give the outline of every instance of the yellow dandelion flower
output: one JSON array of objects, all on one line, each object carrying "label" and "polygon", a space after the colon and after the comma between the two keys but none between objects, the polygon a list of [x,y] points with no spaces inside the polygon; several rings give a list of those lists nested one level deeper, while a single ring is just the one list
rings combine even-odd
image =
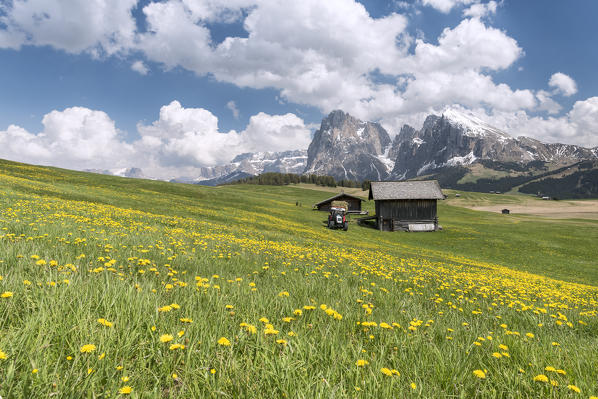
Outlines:
[{"label": "yellow dandelion flower", "polygon": [[103,318],[100,318],[96,320],[98,323],[103,325],[107,327],[113,327],[113,323]]},{"label": "yellow dandelion flower", "polygon": [[497,347],[500,347],[498,348],[504,351],[508,351],[508,346],[504,345],[505,344],[501,344]]},{"label": "yellow dandelion flower", "polygon": [[181,344],[171,344],[169,348],[169,350],[185,349],[185,345]]},{"label": "yellow dandelion flower", "polygon": [[526,336],[529,338],[534,338],[535,336],[533,333],[529,332],[527,334],[526,332]]},{"label": "yellow dandelion flower", "polygon": [[0,350],[0,360],[6,360],[8,357],[6,353],[4,351]]},{"label": "yellow dandelion flower", "polygon": [[174,337],[170,334],[164,334],[159,337],[161,338],[159,338],[162,343],[166,343],[172,341]]},{"label": "yellow dandelion flower", "polygon": [[279,331],[272,328],[267,328],[264,330],[264,334],[267,335],[276,335],[280,332]]},{"label": "yellow dandelion flower", "polygon": [[85,345],[84,345],[80,348],[80,352],[83,353],[88,353],[92,352],[96,350],[96,346],[93,344],[87,344]]},{"label": "yellow dandelion flower", "polygon": [[223,337],[222,337],[217,341],[218,345],[225,346],[230,346],[231,344],[231,343],[227,338]]},{"label": "yellow dandelion flower", "polygon": [[185,323],[193,323],[193,320],[190,318],[179,318],[180,322]]},{"label": "yellow dandelion flower", "polygon": [[127,385],[128,386],[123,386],[123,387],[119,389],[119,393],[125,395],[127,395],[131,393],[132,391],[132,387]]},{"label": "yellow dandelion flower", "polygon": [[293,313],[296,316],[301,316],[303,313],[304,312],[300,309],[295,309]]},{"label": "yellow dandelion flower", "polygon": [[1,294],[0,295],[1,298],[9,298],[13,296],[13,292],[7,291],[6,291]]},{"label": "yellow dandelion flower", "polygon": [[124,382],[128,382],[130,378],[131,377],[126,376],[122,376],[124,377],[121,377],[121,381]]},{"label": "yellow dandelion flower", "polygon": [[534,377],[533,380],[537,382],[542,382],[547,383],[549,380],[547,376],[543,374],[541,374]]},{"label": "yellow dandelion flower", "polygon": [[275,341],[277,342],[276,343],[283,345],[286,345],[287,343],[287,341],[283,339],[279,339]]},{"label": "yellow dandelion flower", "polygon": [[481,379],[485,379],[486,377],[486,375],[484,371],[479,369],[477,369],[473,371],[474,376],[475,376]]},{"label": "yellow dandelion flower", "polygon": [[413,381],[410,385],[410,386],[412,390],[416,390],[417,388],[417,386]]},{"label": "yellow dandelion flower", "polygon": [[576,387],[578,386],[572,385],[567,385],[568,389],[577,393],[580,393],[581,392],[580,388]]},{"label": "yellow dandelion flower", "polygon": [[494,357],[498,359],[502,357],[502,355],[500,353],[496,352],[495,352],[491,355]]},{"label": "yellow dandelion flower", "polygon": [[364,367],[370,363],[368,361],[363,359],[360,359],[356,361],[356,366],[360,367]]},{"label": "yellow dandelion flower", "polygon": [[556,372],[556,369],[554,367],[550,366],[546,366],[545,369],[545,371],[552,372]]},{"label": "yellow dandelion flower", "polygon": [[391,370],[385,367],[384,367],[380,369],[381,373],[388,376],[392,376],[393,374]]}]

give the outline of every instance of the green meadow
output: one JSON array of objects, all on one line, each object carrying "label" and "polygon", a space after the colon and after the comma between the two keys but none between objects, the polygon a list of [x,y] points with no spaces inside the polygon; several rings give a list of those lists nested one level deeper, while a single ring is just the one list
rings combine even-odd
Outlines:
[{"label": "green meadow", "polygon": [[[303,187],[239,185],[207,187],[114,177],[0,161],[0,395],[4,398],[241,398],[386,398],[390,397],[457,398],[588,398],[598,396],[598,221],[555,219],[474,211],[456,205],[455,201],[439,201],[439,220],[444,230],[433,233],[385,233],[357,225],[353,216],[348,232],[325,229],[326,214],[311,210],[311,205],[333,194]],[[522,201],[520,196],[461,193],[460,202]],[[373,213],[373,203],[365,201],[363,207]]]}]

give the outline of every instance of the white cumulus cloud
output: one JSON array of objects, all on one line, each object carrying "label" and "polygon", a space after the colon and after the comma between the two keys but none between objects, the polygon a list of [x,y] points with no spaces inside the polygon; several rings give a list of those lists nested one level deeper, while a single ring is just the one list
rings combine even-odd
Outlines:
[{"label": "white cumulus cloud", "polygon": [[468,8],[463,11],[463,15],[465,16],[477,18],[482,18],[496,13],[497,8],[498,4],[496,1],[492,0],[485,4],[481,3],[473,4]]},{"label": "white cumulus cloud", "polygon": [[142,75],[147,75],[149,72],[149,70],[147,66],[141,60],[137,60],[131,65],[131,69],[136,72]]},{"label": "white cumulus cloud", "polygon": [[117,129],[113,120],[104,112],[81,107],[73,107],[60,111],[53,111],[45,115],[42,120],[43,130],[36,134],[28,132],[24,129],[14,125],[9,126],[7,130],[0,132],[0,157],[29,163],[49,165],[78,169],[85,169],[127,166],[127,160],[133,152],[132,146],[122,140],[123,133]]},{"label": "white cumulus cloud", "polygon": [[443,13],[447,13],[451,11],[453,7],[460,5],[467,5],[478,1],[480,0],[421,0],[423,5],[432,7]]},{"label": "white cumulus cloud", "polygon": [[135,24],[131,11],[136,4],[138,0],[98,0],[90,1],[68,0],[13,0],[11,6],[0,6],[5,10],[5,15],[0,17],[0,25],[6,25],[6,30],[0,30],[0,47],[18,48],[23,45],[49,46],[72,53],[87,51],[97,55],[99,51],[111,54],[129,48],[133,43]]},{"label": "white cumulus cloud", "polygon": [[549,86],[554,87],[556,92],[564,95],[565,96],[571,96],[577,92],[577,86],[575,81],[569,76],[561,72],[557,72],[552,75],[549,81]]},{"label": "white cumulus cloud", "polygon": [[0,130],[0,158],[35,164],[49,165],[80,170],[92,169],[113,170],[131,167],[141,167],[146,176],[166,179],[184,175],[198,177],[202,167],[218,165],[230,162],[236,156],[244,152],[275,151],[306,148],[310,141],[311,129],[295,114],[271,115],[261,112],[252,116],[244,130],[224,132],[219,130],[217,117],[207,110],[200,108],[185,108],[177,100],[161,107],[158,120],[148,125],[138,124],[139,139],[133,142],[126,141],[123,132],[116,128],[115,123],[105,112],[81,107],[71,107],[62,111],[54,110],[42,118],[43,130],[37,133],[32,133],[16,125],[11,125],[5,130]]}]

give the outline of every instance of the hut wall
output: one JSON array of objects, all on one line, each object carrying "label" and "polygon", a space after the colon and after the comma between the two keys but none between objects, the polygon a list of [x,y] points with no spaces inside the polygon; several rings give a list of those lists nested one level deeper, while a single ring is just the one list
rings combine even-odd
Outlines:
[{"label": "hut wall", "polygon": [[437,200],[378,200],[375,205],[378,218],[378,228],[385,231],[400,229],[400,225],[404,222],[421,222],[425,221],[429,222],[435,220],[437,216]]},{"label": "hut wall", "polygon": [[387,200],[385,201],[377,201],[380,205],[379,213],[377,213],[380,217],[385,218],[409,221],[428,220],[434,220],[437,216],[437,204],[436,200]]},{"label": "hut wall", "polygon": [[[361,211],[361,200],[343,196],[333,199],[336,201],[346,201],[348,205],[348,211]],[[320,211],[324,211],[328,212],[330,211],[331,203],[333,201],[328,201],[324,203],[323,203],[318,206],[318,210]]]}]

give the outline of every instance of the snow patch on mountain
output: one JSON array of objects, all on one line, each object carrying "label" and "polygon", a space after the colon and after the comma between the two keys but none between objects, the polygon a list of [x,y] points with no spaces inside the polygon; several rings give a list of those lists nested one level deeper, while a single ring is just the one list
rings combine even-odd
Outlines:
[{"label": "snow patch on mountain", "polygon": [[447,166],[468,165],[474,163],[477,159],[472,150],[470,153],[464,156],[460,157],[461,156],[456,156],[449,159],[447,161],[444,165]]}]

